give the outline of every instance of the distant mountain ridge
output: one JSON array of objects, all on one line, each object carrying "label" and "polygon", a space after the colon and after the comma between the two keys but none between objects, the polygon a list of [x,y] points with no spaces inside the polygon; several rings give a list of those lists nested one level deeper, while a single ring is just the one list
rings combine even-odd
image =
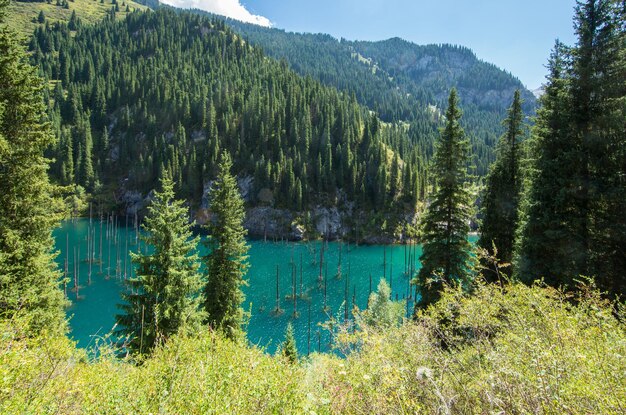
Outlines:
[{"label": "distant mountain ridge", "polygon": [[[406,99],[415,95],[422,105],[444,104],[451,87],[456,87],[464,105],[475,104],[481,110],[502,112],[509,107],[515,89],[519,89],[525,102],[524,111],[532,114],[537,104],[535,95],[523,85],[521,81],[512,74],[492,64],[478,58],[470,48],[458,45],[442,44],[419,45],[398,37],[377,41],[352,41],[335,38],[330,34],[290,32],[281,29],[264,27],[195,9],[195,12],[221,18],[250,41],[262,47],[267,54],[278,59],[284,59],[297,71],[304,75],[310,75],[327,84],[331,84],[339,89],[354,92],[354,84],[365,81],[353,79],[355,74],[377,85],[377,96],[386,101],[389,94],[380,94],[379,87],[395,88],[399,91],[396,101],[404,93]],[[333,55],[331,60],[342,68],[350,79],[339,81],[335,78],[333,66],[314,64],[307,56],[314,49],[319,56]],[[382,119],[397,121],[408,117],[391,117],[384,111],[380,111],[382,103],[374,98],[363,97],[360,101],[379,113]],[[152,7],[172,7],[155,0],[138,0],[142,4]],[[368,67],[371,76],[365,75],[366,71],[351,68],[356,62]],[[329,59],[321,59],[327,64]]]},{"label": "distant mountain ridge", "polygon": [[[270,56],[288,61],[297,72],[317,78],[326,83],[334,83],[338,89],[353,90],[360,81],[374,84],[376,89],[383,87],[397,90],[396,99],[405,100],[414,105],[443,104],[451,87],[456,87],[465,105],[470,103],[477,105],[478,109],[490,111],[502,111],[509,107],[515,89],[521,90],[526,112],[532,112],[536,105],[536,98],[516,77],[492,64],[478,59],[472,50],[466,47],[446,44],[436,45],[419,45],[397,37],[380,41],[353,41],[338,39],[326,34],[298,33],[285,31],[281,29],[262,27],[225,18],[228,24],[250,41],[262,47]],[[389,94],[376,93],[375,98],[363,97],[362,102],[375,110],[383,106]],[[334,65],[345,71],[347,80],[333,79],[335,70]],[[394,117],[384,111],[379,114],[383,119],[404,119],[408,117]],[[320,62],[312,62],[308,55],[314,52]],[[355,79],[351,74],[365,79]],[[359,69],[353,66],[365,67]]]},{"label": "distant mountain ridge", "polygon": [[362,104],[374,111],[385,122],[407,122],[411,141],[427,156],[433,153],[433,143],[438,133],[447,96],[452,87],[458,88],[463,114],[462,123],[471,140],[474,157],[472,161],[476,174],[484,176],[494,158],[495,143],[503,132],[501,123],[511,102],[516,89],[520,89],[524,102],[523,109],[527,115],[533,114],[537,104],[535,96],[513,75],[477,58],[469,48],[450,45],[419,45],[397,38],[374,42],[339,40],[327,34],[293,33],[279,29],[262,27],[221,17],[237,32],[250,42],[261,47],[269,56],[285,61],[297,72],[352,95]]},{"label": "distant mountain ridge", "polygon": [[399,77],[402,84],[414,83],[431,91],[436,101],[440,102],[446,99],[451,86],[455,86],[466,103],[476,104],[479,108],[489,110],[500,110],[509,106],[515,89],[520,89],[526,102],[527,110],[531,110],[535,103],[534,97],[516,77],[492,64],[478,59],[472,50],[465,47],[446,44],[436,45],[418,45],[400,38],[396,37],[386,40],[374,42],[358,41],[348,43],[362,55],[371,59],[393,77]]}]

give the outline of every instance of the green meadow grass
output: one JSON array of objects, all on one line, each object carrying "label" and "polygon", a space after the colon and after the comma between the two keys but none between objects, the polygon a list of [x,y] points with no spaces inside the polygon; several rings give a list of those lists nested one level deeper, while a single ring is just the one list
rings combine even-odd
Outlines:
[{"label": "green meadow grass", "polygon": [[[42,10],[46,17],[46,21],[50,23],[59,22],[68,22],[74,10],[78,16],[85,23],[94,23],[103,18],[110,9],[114,6],[110,0],[106,0],[102,3],[98,0],[69,0],[69,9],[56,5],[56,0],[54,0],[49,4],[45,2],[21,2],[13,0],[8,7],[8,16],[7,23],[9,27],[17,32],[24,41],[28,40],[35,29],[39,24],[37,20],[39,14]],[[126,5],[130,6],[130,11],[137,9],[143,10],[147,7],[130,0],[119,0],[120,10],[117,15],[124,18],[126,14]]]}]

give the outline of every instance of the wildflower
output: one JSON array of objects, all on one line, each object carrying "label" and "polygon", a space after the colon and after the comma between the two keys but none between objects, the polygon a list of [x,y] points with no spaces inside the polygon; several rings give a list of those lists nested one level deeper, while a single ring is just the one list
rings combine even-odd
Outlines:
[{"label": "wildflower", "polygon": [[416,373],[416,377],[421,380],[421,379],[425,379],[433,377],[432,376],[432,369],[425,367],[421,367],[417,369]]}]

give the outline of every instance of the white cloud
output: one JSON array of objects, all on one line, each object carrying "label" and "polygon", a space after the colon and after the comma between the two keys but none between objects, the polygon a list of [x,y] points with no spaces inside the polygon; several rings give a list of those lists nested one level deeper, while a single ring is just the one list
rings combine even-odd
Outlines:
[{"label": "white cloud", "polygon": [[268,27],[272,26],[270,20],[263,16],[258,15],[254,15],[247,10],[240,2],[240,0],[160,0],[162,3],[181,8],[193,8],[198,9],[232,18],[241,21]]}]

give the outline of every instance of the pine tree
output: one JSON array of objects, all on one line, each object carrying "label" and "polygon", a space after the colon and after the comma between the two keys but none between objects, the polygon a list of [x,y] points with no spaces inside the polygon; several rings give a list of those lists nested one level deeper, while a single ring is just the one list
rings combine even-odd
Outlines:
[{"label": "pine tree", "polygon": [[578,39],[577,45],[571,50],[572,60],[570,74],[570,89],[571,99],[570,116],[572,126],[570,151],[576,153],[572,156],[579,169],[574,177],[577,190],[573,195],[578,216],[573,224],[582,246],[578,255],[580,259],[576,275],[582,274],[589,275],[593,270],[590,266],[591,244],[595,208],[600,208],[594,204],[600,196],[602,179],[598,175],[596,163],[606,161],[606,140],[602,126],[598,125],[607,95],[605,90],[605,72],[610,68],[607,59],[614,58],[608,52],[613,30],[610,20],[611,0],[588,0],[577,2],[574,25]]},{"label": "pine tree", "polygon": [[105,167],[107,165],[107,161],[109,149],[109,137],[108,128],[105,126],[100,137],[98,149],[98,153],[100,154],[100,159],[101,167]]},{"label": "pine tree", "polygon": [[74,164],[73,138],[67,128],[61,129],[60,140],[60,150],[59,155],[61,163],[61,181],[63,185],[69,185],[74,184],[75,173]]},{"label": "pine tree", "polygon": [[285,339],[282,345],[281,351],[284,357],[291,363],[297,363],[298,359],[298,355],[296,343],[293,326],[289,323],[286,330]]},{"label": "pine tree", "polygon": [[[68,29],[72,31],[73,31],[77,30],[79,22],[77,16],[76,17],[76,12],[74,9],[73,11],[70,18],[70,19],[68,23]],[[66,3],[65,3],[66,5],[68,4]]]},{"label": "pine tree", "polygon": [[46,108],[43,101],[44,84],[30,65],[14,33],[10,32],[4,24],[6,0],[0,0],[0,319],[13,319],[19,314],[27,319],[25,330],[27,334],[34,334],[44,329],[54,332],[63,332],[66,328],[64,309],[65,301],[59,286],[60,273],[55,263],[54,242],[50,231],[59,224],[61,206],[47,175],[49,162],[42,154],[55,140],[45,119]]},{"label": "pine tree", "polygon": [[459,122],[461,115],[455,88],[449,97],[445,128],[441,132],[434,157],[433,172],[437,180],[437,189],[422,222],[422,232],[423,252],[420,258],[422,266],[415,282],[421,289],[421,298],[416,304],[416,309],[425,307],[437,301],[445,284],[457,282],[467,286],[470,282],[471,268],[470,244],[467,239],[472,208],[472,199],[467,186],[467,166],[469,158],[469,143]]},{"label": "pine tree", "polygon": [[[486,187],[482,201],[482,208],[483,218],[481,228],[481,234],[478,245],[493,255],[493,248],[495,244],[500,262],[510,264],[512,260],[515,232],[517,228],[519,201],[521,189],[520,164],[520,143],[523,133],[522,127],[523,115],[519,89],[514,94],[513,102],[508,111],[508,115],[504,123],[506,131],[499,141],[497,151],[497,158],[491,168],[486,180]],[[493,280],[494,274],[489,272],[486,276],[488,280]],[[506,273],[511,274],[509,269]]]},{"label": "pine tree", "polygon": [[196,249],[198,238],[193,238],[187,212],[182,201],[175,199],[173,182],[168,176],[161,180],[162,191],[156,192],[145,219],[141,240],[153,249],[150,253],[131,253],[132,260],[137,266],[136,276],[127,281],[127,292],[123,294],[124,304],[120,306],[125,313],[117,316],[120,334],[127,335],[129,339],[127,346],[131,352],[145,353],[149,351],[182,329],[198,330],[204,318],[201,299],[202,280],[199,271],[200,262]]},{"label": "pine tree", "polygon": [[395,153],[392,162],[391,166],[390,183],[390,194],[393,201],[400,194],[401,188],[400,182],[401,180],[401,172],[400,167],[399,158],[397,153]]},{"label": "pine tree", "polygon": [[228,338],[238,339],[243,336],[242,326],[244,318],[244,311],[241,306],[244,296],[241,286],[246,283],[244,279],[248,266],[247,259],[248,246],[245,240],[246,231],[243,226],[243,222],[245,215],[244,206],[235,177],[231,174],[232,162],[230,156],[225,152],[221,154],[216,181],[213,184],[210,196],[211,200],[210,207],[212,218],[207,225],[209,236],[208,245],[210,252],[205,258],[206,266],[208,273],[205,291],[205,306],[208,316],[208,323],[212,326],[223,331]]}]

